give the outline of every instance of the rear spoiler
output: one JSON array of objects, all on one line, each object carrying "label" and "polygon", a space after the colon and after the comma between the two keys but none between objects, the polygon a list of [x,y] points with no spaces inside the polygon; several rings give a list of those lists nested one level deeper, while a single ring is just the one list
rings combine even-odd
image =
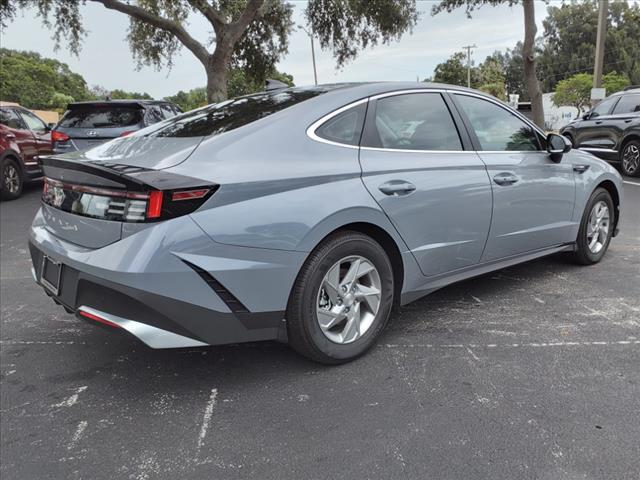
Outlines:
[{"label": "rear spoiler", "polygon": [[[156,170],[140,167],[107,162],[94,161],[90,162],[56,158],[55,156],[40,157],[39,161],[45,177],[66,182],[90,186],[123,189],[130,191],[146,191],[150,189],[163,190],[172,190],[203,186],[203,180],[167,172],[162,170]],[[218,187],[214,184],[207,184],[211,187]]]}]

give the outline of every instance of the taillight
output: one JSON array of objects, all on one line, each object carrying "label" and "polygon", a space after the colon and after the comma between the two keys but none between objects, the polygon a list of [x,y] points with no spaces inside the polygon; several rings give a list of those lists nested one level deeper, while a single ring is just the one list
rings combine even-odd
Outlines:
[{"label": "taillight", "polygon": [[194,211],[204,203],[215,190],[215,186],[194,189],[169,191],[151,190],[136,192],[65,183],[45,176],[42,197],[44,203],[58,209],[79,215],[106,220],[125,222],[141,222],[163,220],[188,214]]},{"label": "taillight", "polygon": [[52,131],[51,132],[51,141],[54,142],[65,142],[69,140],[70,138],[67,134],[54,130]]},{"label": "taillight", "polygon": [[123,137],[124,137],[129,135],[136,132],[134,131],[136,130],[132,130],[128,131],[125,131],[123,132],[118,136]]}]

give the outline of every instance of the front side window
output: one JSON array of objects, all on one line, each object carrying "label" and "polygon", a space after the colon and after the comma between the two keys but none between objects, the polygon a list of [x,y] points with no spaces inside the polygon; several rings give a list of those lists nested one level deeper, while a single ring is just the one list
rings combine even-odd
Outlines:
[{"label": "front side window", "polygon": [[591,112],[590,117],[596,117],[610,114],[612,109],[614,105],[618,99],[618,97],[613,97],[604,100],[597,105]]},{"label": "front side window", "polygon": [[137,107],[110,105],[91,105],[75,107],[67,111],[59,123],[59,127],[70,128],[116,128],[132,126],[139,124],[142,119],[142,109]]},{"label": "front side window", "polygon": [[623,95],[622,97],[615,107],[613,113],[617,114],[640,113],[640,94],[632,94],[628,95]]},{"label": "front side window", "polygon": [[315,131],[316,135],[330,141],[354,146],[359,144],[360,138],[362,131],[366,109],[366,104],[360,104],[340,113],[327,121]]},{"label": "front side window", "polygon": [[24,129],[25,127],[21,119],[18,115],[13,109],[7,108],[0,108],[0,124],[13,129]]},{"label": "front side window", "polygon": [[366,146],[392,149],[419,150],[454,151],[462,150],[462,144],[454,122],[442,96],[438,93],[417,93],[413,94],[403,94],[377,99],[374,120],[374,124],[370,127],[376,134],[368,136]]},{"label": "front side window", "polygon": [[146,111],[146,115],[147,123],[151,125],[157,123],[161,121],[165,118],[161,109],[159,105],[152,105],[147,107]]},{"label": "front side window", "polygon": [[465,95],[456,94],[457,101],[469,120],[477,138],[480,144],[480,149],[484,151],[531,151],[540,150],[540,145],[535,130],[529,125],[506,109],[484,99]]},{"label": "front side window", "polygon": [[30,112],[25,110],[21,110],[20,113],[24,121],[29,129],[35,131],[42,131],[46,130],[46,124],[38,117],[34,114]]}]

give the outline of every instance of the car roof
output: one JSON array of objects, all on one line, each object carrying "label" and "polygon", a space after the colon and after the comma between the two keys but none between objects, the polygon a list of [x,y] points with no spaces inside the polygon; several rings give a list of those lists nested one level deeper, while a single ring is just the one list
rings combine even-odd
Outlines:
[{"label": "car roof", "polygon": [[114,99],[112,100],[90,101],[73,102],[68,104],[68,108],[80,107],[98,105],[104,106],[107,105],[130,106],[157,105],[175,105],[171,102],[163,100],[135,99]]}]

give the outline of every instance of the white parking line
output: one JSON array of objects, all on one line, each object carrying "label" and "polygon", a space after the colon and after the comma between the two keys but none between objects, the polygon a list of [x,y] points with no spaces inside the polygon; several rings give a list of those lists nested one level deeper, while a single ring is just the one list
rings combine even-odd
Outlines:
[{"label": "white parking line", "polygon": [[623,183],[637,186],[640,186],[640,183],[634,182],[623,180]]},{"label": "white parking line", "polygon": [[548,342],[517,343],[497,344],[406,344],[385,344],[384,347],[389,348],[423,348],[446,349],[459,349],[463,348],[468,350],[472,348],[480,349],[485,348],[530,348],[576,346],[606,346],[629,345],[640,345],[640,340],[620,340],[618,341],[604,341]]},{"label": "white parking line", "polygon": [[197,441],[197,451],[199,452],[203,445],[211,419],[213,412],[214,406],[216,405],[217,389],[213,388],[211,391],[209,399],[206,405],[200,430]]}]

